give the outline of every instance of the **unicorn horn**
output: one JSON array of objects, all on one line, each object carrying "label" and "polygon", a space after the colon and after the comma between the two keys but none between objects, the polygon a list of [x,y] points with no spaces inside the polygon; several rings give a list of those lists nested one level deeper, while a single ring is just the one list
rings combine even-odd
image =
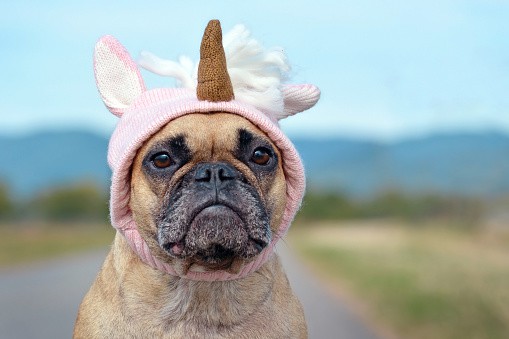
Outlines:
[{"label": "unicorn horn", "polygon": [[227,69],[225,54],[222,44],[222,32],[219,20],[210,20],[206,28],[202,40],[200,50],[200,60],[198,70],[197,96],[199,100],[205,100],[213,102],[226,101],[234,99],[233,89]]}]

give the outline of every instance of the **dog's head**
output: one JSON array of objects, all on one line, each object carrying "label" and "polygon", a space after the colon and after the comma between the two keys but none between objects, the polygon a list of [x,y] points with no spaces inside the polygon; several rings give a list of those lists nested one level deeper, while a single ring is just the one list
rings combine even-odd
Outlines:
[{"label": "dog's head", "polygon": [[320,97],[320,90],[311,84],[294,85],[281,84],[289,65],[281,50],[265,50],[242,25],[235,28],[225,37],[226,45],[223,50],[221,26],[217,20],[212,20],[205,29],[200,50],[200,58],[196,79],[188,62],[177,63],[161,59],[146,53],[139,60],[140,65],[156,73],[176,77],[184,88],[159,88],[147,90],[137,65],[119,42],[111,36],[105,36],[97,43],[94,56],[94,69],[99,92],[108,109],[120,118],[110,141],[107,159],[113,172],[110,205],[112,223],[123,235],[134,252],[147,264],[168,273],[196,280],[223,280],[241,278],[258,269],[268,259],[277,240],[285,234],[299,206],[304,193],[305,181],[301,160],[292,144],[279,128],[278,121],[312,107]]},{"label": "dog's head", "polygon": [[286,185],[279,150],[264,133],[243,117],[225,113],[209,114],[190,114],[174,120],[147,141],[137,154],[133,164],[131,183],[131,209],[139,231],[153,254],[164,260],[181,261],[183,271],[195,264],[210,270],[224,269],[233,273],[245,262],[253,259],[270,243],[272,235],[277,233],[286,203]]}]

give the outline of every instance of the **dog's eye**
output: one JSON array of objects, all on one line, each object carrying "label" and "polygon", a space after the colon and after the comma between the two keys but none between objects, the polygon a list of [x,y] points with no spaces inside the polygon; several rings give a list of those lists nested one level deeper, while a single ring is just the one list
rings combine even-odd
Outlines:
[{"label": "dog's eye", "polygon": [[154,155],[151,160],[155,167],[156,166],[158,168],[165,168],[170,166],[171,164],[171,160],[168,154],[164,152],[162,152]]},{"label": "dog's eye", "polygon": [[252,155],[251,160],[255,163],[259,165],[266,165],[270,160],[272,156],[272,152],[268,149],[264,147],[260,147],[256,148]]}]

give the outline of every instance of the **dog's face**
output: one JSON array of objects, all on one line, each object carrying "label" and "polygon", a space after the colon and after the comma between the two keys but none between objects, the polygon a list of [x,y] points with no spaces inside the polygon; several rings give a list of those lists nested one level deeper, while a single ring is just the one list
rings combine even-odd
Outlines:
[{"label": "dog's face", "polygon": [[153,254],[164,261],[173,263],[184,275],[192,265],[197,265],[206,270],[224,269],[235,274],[243,263],[256,257],[269,243],[280,225],[286,202],[286,185],[279,151],[266,135],[247,120],[239,116],[225,113],[208,114],[189,114],[172,121],[146,142],[137,154],[132,169],[130,206],[139,231]]}]

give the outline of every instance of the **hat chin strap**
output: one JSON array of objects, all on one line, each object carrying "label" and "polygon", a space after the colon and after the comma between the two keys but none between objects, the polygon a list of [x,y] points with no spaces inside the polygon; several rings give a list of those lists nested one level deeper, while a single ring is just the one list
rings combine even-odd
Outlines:
[{"label": "hat chin strap", "polygon": [[131,248],[139,257],[142,261],[153,268],[173,276],[177,276],[185,279],[201,281],[224,281],[240,279],[245,277],[259,269],[271,257],[275,243],[273,239],[270,244],[252,261],[242,265],[237,273],[231,273],[224,270],[207,271],[204,269],[200,271],[200,267],[191,267],[188,271],[179,263],[170,264],[163,262],[152,255],[147,244],[143,239],[132,221],[131,227],[123,230],[119,230],[124,236]]}]

